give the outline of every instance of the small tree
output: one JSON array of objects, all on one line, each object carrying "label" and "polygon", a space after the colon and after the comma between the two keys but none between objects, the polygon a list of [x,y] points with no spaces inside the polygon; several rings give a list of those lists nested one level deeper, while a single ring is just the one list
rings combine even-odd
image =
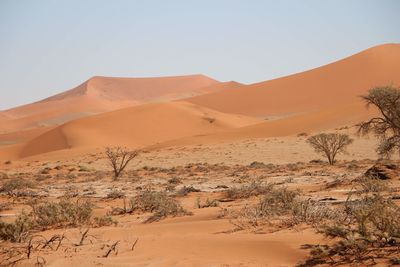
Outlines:
[{"label": "small tree", "polygon": [[332,133],[320,133],[322,134],[315,135],[308,138],[307,141],[314,149],[318,153],[324,154],[328,159],[330,165],[333,165],[335,163],[335,159],[337,154],[342,153],[346,151],[346,147],[354,141],[346,134]]},{"label": "small tree", "polygon": [[367,108],[371,105],[375,106],[379,111],[380,115],[358,125],[360,134],[365,135],[372,131],[380,140],[380,143],[377,149],[377,151],[380,155],[389,157],[396,149],[400,152],[400,89],[389,86],[384,87],[375,87],[369,91],[368,95],[362,96],[362,98],[367,104]]},{"label": "small tree", "polygon": [[114,172],[114,180],[118,179],[118,178],[122,173],[131,160],[137,156],[139,152],[128,150],[127,148],[117,146],[119,147],[107,147],[105,151],[105,153]]}]

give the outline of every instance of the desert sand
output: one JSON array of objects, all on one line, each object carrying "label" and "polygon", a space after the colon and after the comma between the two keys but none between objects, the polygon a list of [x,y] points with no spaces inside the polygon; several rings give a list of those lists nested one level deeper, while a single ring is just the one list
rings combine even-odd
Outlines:
[{"label": "desert sand", "polygon": [[[34,103],[0,112],[0,179],[2,190],[0,197],[0,219],[11,224],[22,211],[33,212],[35,206],[67,199],[75,203],[89,199],[93,204],[91,220],[77,225],[56,225],[33,230],[34,238],[18,243],[1,240],[0,259],[5,265],[14,262],[19,266],[47,265],[56,266],[295,266],[309,258],[311,249],[317,245],[326,245],[334,242],[316,231],[309,221],[294,222],[286,215],[266,221],[251,215],[252,208],[262,200],[263,193],[234,198],[228,192],[248,186],[272,184],[278,190],[298,192],[301,199],[333,209],[346,202],[364,173],[380,159],[376,151],[378,140],[373,136],[358,136],[356,124],[378,114],[374,108],[367,109],[360,97],[374,86],[400,85],[400,44],[387,44],[374,47],[339,61],[308,71],[268,81],[246,85],[235,82],[220,82],[203,75],[198,75],[152,78],[128,78],[94,77],[75,88]],[[148,222],[153,213],[149,211],[126,211],[129,200],[147,190],[163,192],[179,204],[186,212]],[[322,132],[334,132],[347,134],[354,140],[345,153],[340,155],[335,166],[328,165],[325,158],[313,150],[306,141],[308,136]],[[112,170],[104,153],[105,147],[121,146],[140,151],[118,180],[113,180]],[[398,176],[390,180],[390,193],[397,194],[400,189],[400,181]],[[22,186],[6,190],[5,184],[29,181]],[[112,221],[100,223],[96,219],[102,216]],[[387,165],[399,164],[396,155]],[[387,259],[379,259],[377,264],[388,265]],[[31,243],[32,254],[26,256]],[[81,235],[88,229],[89,235]]]}]

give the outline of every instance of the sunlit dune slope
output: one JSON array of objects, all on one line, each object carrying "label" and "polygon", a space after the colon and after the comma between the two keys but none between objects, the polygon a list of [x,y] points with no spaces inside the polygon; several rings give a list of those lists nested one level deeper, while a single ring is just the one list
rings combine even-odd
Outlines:
[{"label": "sunlit dune slope", "polygon": [[94,77],[75,88],[35,103],[22,106],[7,110],[0,117],[0,122],[3,115],[7,115],[10,118],[0,126],[0,132],[9,132],[39,127],[54,125],[58,125],[71,120],[94,114],[126,107],[149,102],[173,100],[205,93],[215,92],[226,87],[219,88],[219,82],[203,75],[189,75],[187,76],[182,76],[151,78],[125,78],[103,77]]},{"label": "sunlit dune slope", "polygon": [[237,115],[226,114],[205,108],[186,102],[170,102],[166,103],[149,104],[118,110],[75,120],[53,129],[43,134],[27,143],[20,152],[20,156],[24,157],[63,149],[89,147],[102,147],[110,145],[123,145],[136,148],[144,147],[166,141],[195,135],[199,135],[215,133],[230,129],[247,126],[252,124],[259,123],[259,120],[253,118]]},{"label": "sunlit dune slope", "polygon": [[371,87],[391,84],[400,86],[400,44],[387,44],[368,49],[352,56],[328,65],[286,77],[241,87],[236,90],[224,90],[211,94],[193,97],[186,101],[224,112],[268,118],[276,118],[295,115],[299,113],[314,111],[326,108],[337,107],[348,104],[353,104],[360,101],[359,96],[366,93]]}]

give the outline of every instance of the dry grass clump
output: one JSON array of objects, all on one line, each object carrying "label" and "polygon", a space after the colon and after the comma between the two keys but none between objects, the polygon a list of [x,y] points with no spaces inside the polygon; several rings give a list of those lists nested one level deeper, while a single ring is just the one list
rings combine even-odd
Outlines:
[{"label": "dry grass clump", "polygon": [[114,199],[123,198],[125,197],[125,193],[122,191],[118,189],[114,188],[107,194],[106,198],[109,199]]},{"label": "dry grass clump", "polygon": [[21,213],[17,218],[14,223],[9,223],[1,222],[0,220],[0,240],[4,240],[13,242],[17,242],[19,243],[25,241],[28,237],[33,227],[33,222],[29,215],[25,214],[27,213]]},{"label": "dry grass clump", "polygon": [[211,200],[208,198],[203,202],[199,199],[201,198],[197,198],[196,204],[197,208],[205,208],[214,207],[218,207],[219,203],[216,199]]},{"label": "dry grass clump", "polygon": [[154,191],[147,189],[142,192],[136,196],[130,199],[128,203],[124,200],[124,208],[113,208],[110,214],[117,215],[129,213],[142,213],[149,212],[154,213],[144,222],[151,222],[158,221],[169,216],[176,216],[187,215],[191,214],[182,207],[178,201],[171,197],[165,192]]},{"label": "dry grass clump", "polygon": [[292,191],[284,187],[277,188],[270,184],[269,190],[260,197],[260,202],[256,205],[247,205],[238,212],[233,214],[234,220],[230,221],[240,230],[251,228],[255,228],[263,226],[267,224],[281,227],[285,226],[286,227],[301,223],[307,223],[313,225],[328,219],[331,219],[337,216],[335,210],[331,209],[325,204],[314,201],[310,199],[306,199],[301,195],[299,191]]},{"label": "dry grass clump", "polygon": [[114,225],[115,227],[118,223],[117,221],[113,220],[113,218],[112,217],[108,215],[103,215],[105,216],[95,217],[94,218],[94,224],[92,224],[96,227],[109,226]]},{"label": "dry grass clump", "polygon": [[226,197],[230,199],[243,199],[248,198],[252,196],[256,196],[264,194],[269,192],[272,190],[273,186],[272,184],[267,184],[265,185],[260,182],[259,182],[254,181],[249,184],[246,184],[239,187],[233,187],[227,190],[226,193]]},{"label": "dry grass clump", "polygon": [[68,226],[76,226],[88,223],[90,220],[92,214],[93,204],[88,200],[80,200],[72,201],[67,199],[63,199],[58,202],[43,203],[38,205],[34,204],[32,205],[32,209],[31,216],[36,226],[42,228]]},{"label": "dry grass clump", "polygon": [[341,215],[317,227],[318,232],[337,241],[333,245],[317,246],[312,249],[311,256],[302,266],[311,266],[321,264],[348,264],[352,263],[365,264],[375,264],[377,259],[390,261],[394,255],[398,254],[400,250],[400,207],[393,202],[390,195],[384,196],[383,191],[386,185],[377,185],[383,181],[376,179],[365,178],[358,180],[358,191],[352,194],[340,210]]},{"label": "dry grass clump", "polygon": [[199,192],[202,190],[197,189],[192,186],[183,186],[182,188],[177,191],[175,195],[179,197],[187,196],[189,193],[194,192]]},{"label": "dry grass clump", "polygon": [[32,211],[29,213],[22,212],[13,223],[0,222],[0,240],[5,240],[13,242],[25,242],[33,231],[48,229],[54,227],[79,226],[90,222],[92,211],[92,203],[87,200],[74,202],[66,199],[58,202],[53,202],[38,204],[32,204]]},{"label": "dry grass clump", "polygon": [[33,188],[33,183],[30,181],[20,178],[14,178],[4,183],[0,190],[0,192],[2,192],[6,194],[11,197],[15,197],[22,196],[26,195],[26,192],[23,192],[27,189]]}]

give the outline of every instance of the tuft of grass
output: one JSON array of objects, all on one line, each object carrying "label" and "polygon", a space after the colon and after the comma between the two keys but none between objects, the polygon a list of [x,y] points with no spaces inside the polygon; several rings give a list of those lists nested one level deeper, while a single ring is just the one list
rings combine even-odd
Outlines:
[{"label": "tuft of grass", "polygon": [[123,198],[125,197],[125,193],[122,191],[118,189],[114,188],[107,194],[106,198],[111,199],[116,199]]},{"label": "tuft of grass", "polygon": [[108,215],[103,215],[105,216],[95,217],[94,218],[94,225],[97,227],[109,226],[114,225],[115,227],[118,223],[118,221],[113,220],[113,218],[112,217]]},{"label": "tuft of grass", "polygon": [[182,188],[177,191],[175,195],[179,197],[187,196],[189,193],[194,192],[199,192],[202,190],[197,189],[192,186],[183,186]]}]

